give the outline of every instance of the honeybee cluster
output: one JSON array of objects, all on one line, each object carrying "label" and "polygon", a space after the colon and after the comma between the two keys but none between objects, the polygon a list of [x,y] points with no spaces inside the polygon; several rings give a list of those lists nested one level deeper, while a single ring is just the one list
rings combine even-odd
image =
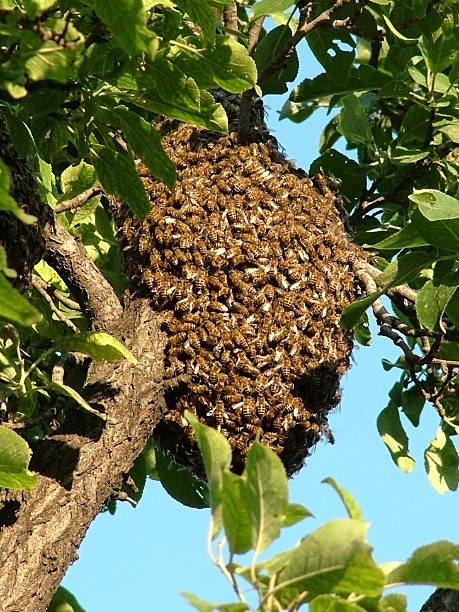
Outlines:
[{"label": "honeybee cluster", "polygon": [[347,237],[334,194],[323,177],[312,179],[296,169],[266,139],[241,145],[235,134],[219,138],[188,126],[165,123],[163,145],[178,168],[177,186],[172,193],[140,164],[138,169],[151,200],[151,212],[144,221],[136,220],[122,203],[116,211],[133,291],[150,296],[154,309],[163,312],[168,341],[165,353],[167,378],[182,377],[183,382],[169,393],[167,413],[155,433],[163,446],[170,449],[178,460],[199,470],[199,461],[192,433],[182,415],[187,408],[203,422],[220,430],[233,446],[233,470],[241,471],[247,451],[256,436],[280,455],[290,475],[300,467],[309,450],[327,429],[327,412],[339,402],[339,378],[348,368],[352,340],[337,325],[342,308],[356,297],[358,290],[352,268],[360,253]]}]

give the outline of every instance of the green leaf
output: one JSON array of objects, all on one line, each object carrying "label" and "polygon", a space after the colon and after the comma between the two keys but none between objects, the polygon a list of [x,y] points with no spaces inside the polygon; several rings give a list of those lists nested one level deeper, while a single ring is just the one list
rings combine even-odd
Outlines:
[{"label": "green leaf", "polygon": [[249,513],[247,491],[247,480],[245,476],[239,476],[232,473],[228,470],[223,471],[222,491],[223,513],[223,522],[226,536],[231,553],[242,554],[250,550],[252,546],[252,541],[251,518]]},{"label": "green leaf", "polygon": [[295,503],[288,503],[287,510],[283,520],[282,527],[286,527],[291,526],[306,518],[314,516],[310,511],[301,504]]},{"label": "green leaf", "polygon": [[418,292],[416,299],[416,310],[417,316],[421,324],[428,329],[434,330],[443,314],[448,303],[458,287],[458,285],[450,286],[446,284],[437,284],[432,280],[428,280]]},{"label": "green leaf", "polygon": [[319,594],[335,593],[344,596],[354,592],[371,597],[379,596],[384,584],[384,575],[371,558],[370,549],[365,540],[367,526],[363,521],[352,519],[338,519],[326,523],[304,538],[292,551],[289,563],[280,571],[276,588],[278,599],[283,603],[291,602],[295,594],[308,592],[308,600]]},{"label": "green leaf", "polygon": [[377,428],[382,440],[387,447],[395,464],[404,472],[410,472],[415,464],[414,460],[410,455],[408,451],[408,437],[401,423],[399,411],[396,405],[391,400],[387,407],[382,410],[377,419]]},{"label": "green leaf", "polygon": [[85,612],[85,609],[80,605],[75,597],[72,593],[62,586],[59,586],[51,601],[47,610],[47,612]]},{"label": "green leaf", "polygon": [[421,190],[415,190],[413,194],[409,195],[409,199],[417,205],[420,211],[428,220],[433,221],[448,219],[455,219],[459,218],[459,200],[434,189],[425,189]]},{"label": "green leaf", "polygon": [[161,180],[171,189],[175,186],[176,169],[174,164],[163,149],[158,131],[152,125],[137,114],[120,107],[116,109],[116,113],[120,119],[122,128],[128,142],[138,157],[142,159],[153,175]]},{"label": "green leaf", "polygon": [[82,161],[76,166],[70,165],[62,173],[60,179],[61,187],[63,194],[58,201],[70,199],[82,193],[94,185],[97,179],[96,173],[93,166]]},{"label": "green leaf", "polygon": [[360,345],[367,346],[371,345],[372,339],[371,332],[369,324],[368,315],[364,312],[360,318],[357,324],[354,329],[354,336],[357,341]]},{"label": "green leaf", "polygon": [[[282,25],[275,28],[266,34],[256,46],[254,58],[257,65],[258,72],[262,73],[263,69],[278,55],[280,49],[284,48],[292,40],[292,34],[288,25]],[[291,82],[296,78],[299,68],[298,56],[295,49],[284,63],[275,73],[264,78],[261,83],[263,94],[285,93],[287,90],[286,82]]]},{"label": "green leaf", "polygon": [[406,562],[399,565],[390,571],[386,578],[387,586],[395,584],[427,584],[442,588],[459,589],[459,566],[457,562],[459,559],[459,546],[447,541],[439,541],[417,548]]},{"label": "green leaf", "polygon": [[[362,92],[370,91],[374,89],[378,90],[384,85],[392,81],[389,75],[379,71],[372,67],[367,65],[362,65],[357,68],[351,67],[347,80],[343,80],[338,83],[333,80],[326,74],[321,74],[313,79],[306,79],[299,85],[293,89],[290,99],[293,102],[304,102],[335,95],[340,96]],[[281,119],[285,116],[282,111],[280,117]]]},{"label": "green leaf", "polygon": [[216,608],[218,604],[214,604],[202,599],[191,593],[183,591],[181,591],[181,595],[197,610],[200,612],[213,612]]},{"label": "green leaf", "polygon": [[202,39],[207,46],[212,46],[215,41],[215,36],[216,18],[212,7],[203,0],[196,2],[196,0],[175,0],[175,4],[186,13],[194,24],[200,27],[202,34]]},{"label": "green leaf", "polygon": [[99,179],[105,190],[109,193],[125,200],[135,215],[142,219],[146,217],[150,210],[150,204],[141,180],[137,173],[133,160],[125,154],[117,151],[109,147],[98,145],[92,145],[91,160],[96,170]]},{"label": "green leaf", "polygon": [[375,244],[371,244],[371,248],[382,250],[386,249],[391,250],[412,247],[424,246],[429,244],[420,236],[416,227],[413,223],[407,223],[402,229],[383,240]]},{"label": "green leaf", "polygon": [[444,220],[434,221],[430,221],[421,214],[419,210],[415,210],[411,216],[412,221],[421,237],[427,241],[433,246],[454,251],[459,253],[459,219]]},{"label": "green leaf", "polygon": [[28,17],[32,19],[41,14],[50,8],[55,4],[57,0],[23,0],[22,4],[27,12]]},{"label": "green leaf", "polygon": [[87,0],[87,2],[95,11],[100,19],[105,23],[112,33],[117,39],[120,45],[128,54],[137,55],[147,50],[149,41],[153,37],[153,33],[148,31],[146,21],[147,15],[142,0],[118,0],[114,3],[103,0]]},{"label": "green leaf", "polygon": [[209,492],[206,484],[195,476],[188,470],[178,464],[162,452],[160,448],[156,447],[156,470],[157,476],[164,488],[170,496],[186,506],[194,508],[205,508],[209,507]]},{"label": "green leaf", "polygon": [[135,366],[138,362],[131,352],[118,340],[106,332],[95,332],[89,331],[87,332],[81,332],[62,338],[59,342],[59,348],[69,352],[80,352],[89,356],[96,361],[113,360],[125,358]]},{"label": "green leaf", "polygon": [[342,103],[343,107],[341,111],[337,129],[346,139],[350,143],[369,145],[373,143],[373,140],[367,116],[358,98],[353,95],[347,95],[342,98]]},{"label": "green leaf", "polygon": [[34,50],[33,54],[30,53],[28,58],[25,63],[25,67],[28,75],[32,81],[48,80],[53,80],[64,83],[74,74],[74,67],[73,62],[75,53],[68,48],[62,46],[51,40],[47,40]]},{"label": "green leaf", "polygon": [[256,3],[253,8],[252,21],[262,16],[266,16],[277,13],[282,12],[287,9],[291,7],[295,2],[294,0],[262,0]]},{"label": "green leaf", "polygon": [[309,612],[364,612],[365,609],[338,596],[330,594],[324,594],[314,598],[309,605]]},{"label": "green leaf", "polygon": [[256,554],[267,548],[278,536],[287,511],[288,499],[287,476],[283,465],[279,457],[270,449],[254,441],[247,455],[244,473],[247,479],[247,501],[249,509],[252,533],[252,546]]},{"label": "green leaf", "polygon": [[190,43],[174,42],[168,56],[171,61],[186,74],[192,77],[201,88],[206,89],[218,86],[232,93],[240,93],[253,87],[257,80],[257,72],[255,62],[249,55],[246,48],[234,39],[227,37],[218,37],[213,48],[199,49]]},{"label": "green leaf", "polygon": [[412,387],[402,392],[401,403],[403,412],[415,427],[419,426],[420,416],[425,403],[425,399],[418,387],[414,385]]},{"label": "green leaf", "polygon": [[230,445],[224,436],[214,429],[200,423],[198,419],[188,411],[185,411],[185,417],[193,428],[203,460],[208,480],[209,487],[210,503],[212,510],[213,527],[212,536],[214,539],[218,534],[223,526],[222,505],[222,487],[223,471],[230,468],[232,455]]},{"label": "green leaf", "polygon": [[344,505],[348,514],[349,518],[363,521],[363,516],[360,508],[356,500],[352,494],[342,487],[331,477],[328,477],[324,479],[323,478],[322,482],[328,484],[336,491]]},{"label": "green leaf", "polygon": [[[346,82],[355,57],[355,43],[351,34],[344,29],[337,29],[330,26],[318,28],[314,28],[305,39],[315,57],[325,70],[327,75],[333,82],[341,84]],[[350,47],[350,51],[345,48]]]},{"label": "green leaf", "polygon": [[98,411],[91,407],[81,396],[76,390],[71,387],[67,385],[61,384],[53,381],[48,383],[47,387],[73,399],[78,405],[101,419],[105,421],[106,419],[106,414]]},{"label": "green leaf", "polygon": [[4,488],[20,490],[32,490],[36,485],[37,475],[27,469],[30,461],[31,453],[29,446],[25,440],[15,432],[8,428],[0,425],[0,488]]},{"label": "green leaf", "polygon": [[438,428],[435,437],[425,451],[425,467],[429,481],[432,485],[439,493],[443,493],[447,491],[455,491],[459,483],[459,457],[452,441],[450,437],[446,435],[442,428]]},{"label": "green leaf", "polygon": [[386,291],[389,287],[400,285],[415,280],[420,272],[434,262],[437,258],[435,254],[429,252],[419,251],[414,251],[406,254],[402,255],[388,265],[376,278],[376,282],[379,287],[384,287]]},{"label": "green leaf", "polygon": [[382,612],[407,612],[407,598],[405,594],[392,593],[385,596],[380,600],[379,605]]},{"label": "green leaf", "polygon": [[37,310],[16,290],[12,287],[8,281],[4,278],[3,273],[0,273],[0,317],[10,320],[25,326],[29,326],[39,322],[42,318],[41,313]]},{"label": "green leaf", "polygon": [[356,326],[369,306],[384,293],[384,290],[380,290],[360,299],[345,307],[342,312],[339,322],[340,328],[350,330]]}]

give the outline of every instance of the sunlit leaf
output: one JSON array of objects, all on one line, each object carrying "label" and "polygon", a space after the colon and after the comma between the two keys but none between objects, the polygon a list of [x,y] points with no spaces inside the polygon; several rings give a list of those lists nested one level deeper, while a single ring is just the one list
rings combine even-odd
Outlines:
[{"label": "sunlit leaf", "polygon": [[444,312],[451,298],[457,289],[457,286],[449,286],[445,284],[435,284],[433,280],[428,280],[418,292],[416,299],[416,313],[421,324],[428,329],[433,330],[436,326]]},{"label": "sunlit leaf", "polygon": [[294,0],[262,0],[254,4],[253,10],[252,19],[256,19],[264,15],[269,15],[281,12],[289,8],[294,4]]},{"label": "sunlit leaf", "polygon": [[425,217],[431,221],[435,221],[447,219],[454,219],[459,218],[459,200],[434,189],[425,189],[423,190],[415,190],[414,193],[408,196],[410,200],[417,204],[420,211]]},{"label": "sunlit leaf", "polygon": [[343,598],[330,594],[324,594],[316,597],[309,603],[309,612],[364,612],[367,608],[363,608],[357,604],[350,602]]},{"label": "sunlit leaf", "polygon": [[107,2],[104,0],[88,0],[88,4],[94,9],[98,16],[108,27],[124,49],[128,53],[135,55],[147,50],[149,40],[154,35],[147,30],[146,20],[147,16],[143,4],[142,0],[119,0],[115,3]]},{"label": "sunlit leaf", "polygon": [[348,514],[349,518],[363,521],[363,516],[360,508],[356,500],[352,494],[342,487],[331,477],[327,477],[321,482],[328,484],[336,491],[344,505]]},{"label": "sunlit leaf", "polygon": [[301,504],[295,503],[288,503],[287,510],[281,527],[287,527],[293,525],[306,518],[314,516],[310,511]]},{"label": "sunlit leaf", "polygon": [[284,604],[300,592],[308,592],[308,600],[322,593],[334,593],[345,596],[352,592],[370,596],[378,596],[384,584],[384,575],[371,558],[370,549],[365,540],[367,526],[363,521],[352,519],[338,519],[326,523],[307,536],[293,549],[289,563],[280,571],[276,589],[282,585],[282,591],[278,593],[278,597]]},{"label": "sunlit leaf", "polygon": [[386,408],[382,410],[377,419],[377,426],[379,434],[388,449],[395,464],[404,472],[410,472],[414,466],[414,460],[410,455],[408,449],[408,438],[400,419],[399,411],[395,404],[391,401]]},{"label": "sunlit leaf", "polygon": [[399,564],[387,574],[387,584],[427,584],[442,588],[459,589],[459,545],[446,541],[439,541],[421,547],[415,550],[409,559],[404,563]]},{"label": "sunlit leaf", "polygon": [[247,492],[247,480],[245,476],[238,476],[225,469],[223,473],[222,491],[223,513],[223,520],[225,532],[229,547],[232,552],[237,554],[241,554],[250,550],[252,546],[252,533]]},{"label": "sunlit leaf", "polygon": [[121,359],[125,358],[133,364],[137,364],[137,360],[127,348],[118,340],[106,332],[81,332],[62,338],[59,342],[59,348],[69,352],[73,351],[82,353],[88,355],[94,360],[99,361]]},{"label": "sunlit leaf", "polygon": [[230,446],[227,440],[216,430],[200,423],[198,419],[187,410],[184,415],[192,427],[195,434],[202,457],[206,471],[209,487],[210,502],[212,510],[213,528],[212,537],[216,537],[220,531],[223,525],[222,508],[222,487],[223,471],[230,468],[232,455]]},{"label": "sunlit leaf", "polygon": [[435,437],[425,451],[425,467],[429,481],[440,494],[450,490],[454,492],[457,488],[459,483],[459,457],[455,447],[450,437],[446,435],[442,428],[438,428]]},{"label": "sunlit leaf", "polygon": [[263,551],[279,534],[287,510],[288,498],[287,479],[285,469],[279,457],[269,448],[255,442],[251,447],[247,455],[246,465],[244,473],[247,479],[247,501],[250,517],[252,533],[252,546],[256,553]]},{"label": "sunlit leaf", "polygon": [[48,383],[48,388],[52,389],[62,394],[71,398],[81,407],[92,414],[105,421],[106,419],[106,414],[99,411],[91,407],[77,391],[70,386],[53,381]]},{"label": "sunlit leaf", "polygon": [[31,449],[25,440],[15,432],[8,428],[0,425],[0,488],[16,489],[23,490],[30,490],[34,488],[36,484],[37,478],[36,474],[28,470],[28,467],[31,455]]},{"label": "sunlit leaf", "polygon": [[33,325],[41,320],[42,316],[40,312],[36,309],[15,289],[11,285],[4,277],[3,273],[0,273],[0,317],[10,320],[25,326]]}]

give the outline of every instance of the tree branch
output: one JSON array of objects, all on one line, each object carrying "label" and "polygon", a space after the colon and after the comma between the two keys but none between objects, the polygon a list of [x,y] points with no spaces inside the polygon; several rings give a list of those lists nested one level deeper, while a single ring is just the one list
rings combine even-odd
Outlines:
[{"label": "tree branch", "polygon": [[75,209],[82,206],[93,196],[101,192],[102,190],[100,185],[96,184],[75,197],[65,201],[60,202],[55,206],[54,211],[57,214],[69,210]]},{"label": "tree branch", "polygon": [[93,262],[89,258],[82,243],[68,233],[56,218],[53,223],[47,225],[44,230],[44,235],[46,247],[45,260],[49,265],[53,267],[64,280],[88,317],[91,324],[92,329],[108,329],[116,319],[120,317],[122,310],[121,304],[112,287]]}]

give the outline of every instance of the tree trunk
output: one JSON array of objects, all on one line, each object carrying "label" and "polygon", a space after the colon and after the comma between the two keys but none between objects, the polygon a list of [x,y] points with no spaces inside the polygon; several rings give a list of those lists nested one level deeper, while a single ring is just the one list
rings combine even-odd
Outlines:
[{"label": "tree trunk", "polygon": [[111,331],[131,349],[140,362],[134,367],[125,360],[117,362],[95,363],[90,367],[87,389],[99,394],[98,407],[107,413],[107,423],[103,428],[99,419],[76,409],[74,417],[60,430],[40,441],[34,450],[32,469],[39,473],[38,486],[29,494],[5,493],[0,514],[0,557],[2,561],[2,571],[0,575],[0,598],[3,612],[42,612],[46,609],[66,570],[76,557],[76,551],[92,521],[99,512],[107,499],[119,490],[123,480],[151,434],[161,414],[162,398],[162,369],[163,340],[157,321],[145,299],[130,305]]}]

